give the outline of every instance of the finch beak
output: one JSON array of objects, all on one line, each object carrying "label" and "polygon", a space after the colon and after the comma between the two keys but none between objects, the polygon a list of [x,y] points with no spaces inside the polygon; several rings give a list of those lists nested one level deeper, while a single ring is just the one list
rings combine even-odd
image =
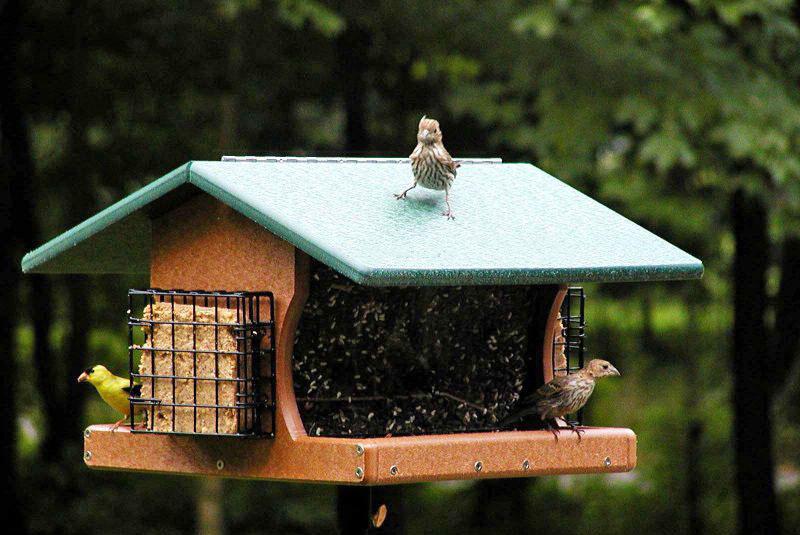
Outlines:
[{"label": "finch beak", "polygon": [[80,383],[87,381],[89,377],[87,373],[85,372],[84,372],[77,378],[77,382]]},{"label": "finch beak", "polygon": [[609,375],[612,376],[619,376],[621,375],[619,371],[612,365],[609,365]]}]

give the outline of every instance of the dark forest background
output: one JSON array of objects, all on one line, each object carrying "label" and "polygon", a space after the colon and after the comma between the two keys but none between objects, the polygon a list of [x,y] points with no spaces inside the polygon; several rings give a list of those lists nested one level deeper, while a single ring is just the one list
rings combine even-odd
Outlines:
[{"label": "dark forest background", "polygon": [[624,372],[622,380],[602,384],[586,413],[592,424],[629,426],[639,434],[639,467],[631,474],[408,486],[401,492],[407,533],[669,533],[800,533],[800,162],[800,4],[784,0],[499,1],[409,1],[233,0],[200,1],[0,0],[0,173],[2,294],[0,298],[0,469],[5,487],[2,518],[11,533],[336,533],[336,490],[330,487],[91,472],[81,462],[82,428],[90,422],[113,421],[113,413],[74,378],[88,363],[106,362],[120,372],[125,369],[124,290],[147,282],[127,277],[21,276],[18,262],[25,252],[189,159],[219,159],[222,154],[405,156],[413,149],[416,124],[423,113],[441,120],[447,147],[455,156],[494,156],[533,163],[704,260],[707,272],[701,282],[589,286],[589,353],[607,356]]}]

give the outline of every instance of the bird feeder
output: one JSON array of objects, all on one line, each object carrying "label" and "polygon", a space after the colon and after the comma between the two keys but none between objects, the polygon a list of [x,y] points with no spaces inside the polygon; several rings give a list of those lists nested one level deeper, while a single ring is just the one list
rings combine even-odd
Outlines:
[{"label": "bird feeder", "polygon": [[400,202],[391,195],[406,185],[412,172],[406,159],[227,157],[220,162],[190,161],[25,256],[22,265],[27,273],[149,273],[151,287],[129,291],[129,310],[119,312],[129,325],[130,374],[143,388],[131,404],[138,412],[134,428],[95,424],[86,429],[84,460],[90,468],[361,485],[464,479],[629,471],[636,465],[636,436],[630,429],[586,427],[582,436],[562,431],[558,440],[547,430],[504,430],[497,427],[521,396],[554,377],[580,368],[586,343],[585,296],[576,283],[693,279],[702,276],[701,262],[534,166],[489,159],[463,160],[451,198],[458,218],[451,222],[441,216],[443,200],[438,192],[416,191]]}]

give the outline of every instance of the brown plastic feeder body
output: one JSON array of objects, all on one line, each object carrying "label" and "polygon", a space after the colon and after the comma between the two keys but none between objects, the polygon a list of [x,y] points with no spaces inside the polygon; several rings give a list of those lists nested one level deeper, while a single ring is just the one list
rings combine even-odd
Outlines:
[{"label": "brown plastic feeder body", "polygon": [[[275,438],[236,438],[134,433],[123,427],[112,433],[109,425],[93,425],[86,430],[84,460],[91,468],[342,484],[379,485],[443,480],[532,476],[551,474],[616,472],[632,470],[636,464],[636,436],[631,430],[615,428],[587,428],[579,442],[576,434],[563,430],[557,442],[549,431],[521,431],[358,439],[348,438],[307,437],[296,402],[292,378],[292,353],[295,331],[308,294],[309,280],[309,256],[219,201],[201,193],[153,221],[151,264],[151,286],[155,288],[207,289],[245,291],[271,290],[275,299],[276,377],[276,409]],[[553,334],[558,328],[558,310],[566,289],[560,289],[553,303],[545,330],[543,355],[550,355]],[[549,380],[553,374],[551,358],[543,358],[544,379]]]}]

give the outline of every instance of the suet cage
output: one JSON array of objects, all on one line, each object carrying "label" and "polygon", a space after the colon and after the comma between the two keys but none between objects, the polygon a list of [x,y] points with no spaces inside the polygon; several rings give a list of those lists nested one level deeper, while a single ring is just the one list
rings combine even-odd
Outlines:
[{"label": "suet cage", "polygon": [[457,220],[443,219],[441,194],[420,192],[399,203],[391,194],[406,184],[410,171],[407,159],[231,157],[219,162],[190,162],[25,256],[24,271],[60,273],[148,273],[151,290],[133,291],[128,314],[131,378],[141,384],[141,397],[130,402],[141,411],[135,428],[92,425],[85,431],[85,463],[93,468],[346,484],[376,485],[440,480],[627,471],[636,465],[636,435],[625,428],[587,427],[581,437],[563,432],[557,442],[550,432],[529,427],[499,431],[498,424],[524,395],[555,376],[581,368],[586,347],[585,296],[575,283],[690,279],[702,276],[701,262],[531,165],[465,158],[451,197]]},{"label": "suet cage", "polygon": [[[556,325],[556,331],[552,336],[551,367],[553,376],[565,375],[576,372],[583,368],[586,350],[586,296],[583,287],[568,287],[564,293]],[[571,418],[567,417],[573,425],[579,425],[583,423],[582,411],[580,411]]]},{"label": "suet cage", "polygon": [[128,291],[128,307],[129,371],[131,384],[141,383],[141,395],[130,398],[131,414],[135,414],[131,427],[132,432],[233,436],[274,436],[275,386],[274,376],[275,354],[273,343],[273,298],[271,292],[214,292],[148,289]]}]

